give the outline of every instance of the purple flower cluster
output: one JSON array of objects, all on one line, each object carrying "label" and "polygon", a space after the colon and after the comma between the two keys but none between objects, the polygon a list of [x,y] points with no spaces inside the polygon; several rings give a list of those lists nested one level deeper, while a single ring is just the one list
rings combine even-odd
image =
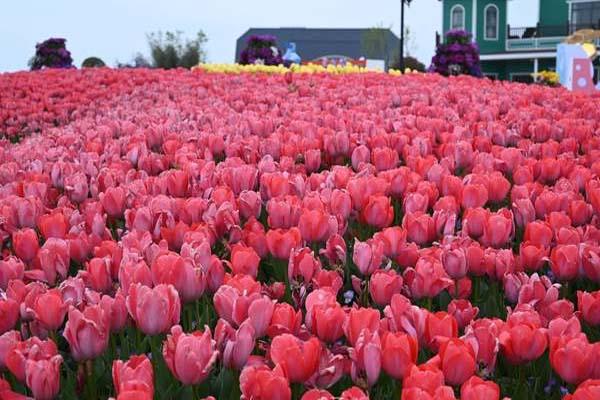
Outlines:
[{"label": "purple flower cluster", "polygon": [[445,41],[437,46],[436,53],[432,59],[432,63],[428,70],[431,72],[436,72],[446,76],[451,75],[466,74],[474,76],[482,76],[479,57],[479,48],[476,42],[471,41],[471,34],[463,30],[449,30],[445,36]]},{"label": "purple flower cluster", "polygon": [[276,37],[271,35],[251,35],[248,39],[246,48],[242,52],[239,59],[240,64],[253,64],[276,65],[283,64],[282,54],[277,45]]},{"label": "purple flower cluster", "polygon": [[66,39],[62,38],[51,38],[43,42],[36,44],[36,53],[31,62],[31,70],[37,70],[45,67],[50,68],[72,68],[72,61],[71,53],[66,48]]}]

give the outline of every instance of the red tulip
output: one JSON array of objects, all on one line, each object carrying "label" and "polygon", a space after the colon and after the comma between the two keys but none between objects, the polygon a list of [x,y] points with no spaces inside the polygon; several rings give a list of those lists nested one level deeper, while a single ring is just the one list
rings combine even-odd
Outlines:
[{"label": "red tulip", "polygon": [[389,170],[394,168],[398,165],[399,161],[399,156],[397,152],[392,149],[388,147],[377,147],[373,149],[371,155],[371,159],[372,163],[378,171],[382,171]]},{"label": "red tulip", "polygon": [[583,200],[574,200],[569,203],[568,212],[569,216],[572,221],[574,226],[582,226],[588,223],[593,214],[593,210],[592,206]]},{"label": "red tulip", "polygon": [[468,184],[464,186],[461,197],[462,199],[462,205],[463,209],[470,209],[485,206],[488,200],[488,190],[486,186],[482,184]]},{"label": "red tulip", "polygon": [[463,232],[472,238],[476,239],[483,235],[485,226],[488,218],[489,210],[478,207],[479,208],[469,208],[465,210],[463,214],[462,227]]},{"label": "red tulip", "polygon": [[350,196],[346,190],[334,189],[331,193],[329,202],[330,212],[340,220],[347,220],[352,210],[352,200]]},{"label": "red tulip", "polygon": [[36,320],[40,322],[43,327],[48,330],[56,330],[62,326],[68,307],[64,302],[62,298],[62,295],[59,290],[55,288],[47,291],[38,295],[33,302],[32,306],[32,310],[35,316]]},{"label": "red tulip", "polygon": [[383,335],[382,346],[382,366],[386,373],[395,379],[403,379],[408,373],[412,367],[417,362],[418,350],[418,344],[416,338],[401,332],[394,333],[388,332]]},{"label": "red tulip", "polygon": [[460,391],[461,395],[461,400],[500,400],[500,388],[494,381],[485,381],[477,376],[473,376],[462,384]]},{"label": "red tulip", "polygon": [[206,326],[204,332],[196,331],[186,335],[178,324],[171,328],[171,334],[167,338],[163,345],[163,356],[166,364],[173,375],[181,382],[185,385],[195,385],[205,380],[209,374],[212,366],[216,360],[218,353],[215,349],[215,341],[212,339],[210,329]]},{"label": "red tulip", "polygon": [[273,229],[288,229],[297,225],[301,214],[301,205],[299,199],[294,196],[289,195],[282,198],[273,198],[268,201],[266,206],[266,210],[268,214],[267,222],[269,227]]},{"label": "red tulip", "polygon": [[267,245],[270,253],[276,258],[282,260],[288,260],[291,250],[299,247],[302,239],[300,231],[296,228],[292,228],[288,230],[276,229],[272,229],[267,232],[266,237]]},{"label": "red tulip", "polygon": [[119,395],[129,391],[134,391],[138,392],[138,396],[143,393],[145,397],[133,397],[136,398],[153,398],[154,394],[154,376],[152,364],[148,358],[144,355],[135,355],[130,357],[128,361],[117,360],[113,361],[112,370],[112,375],[116,393]]},{"label": "red tulip", "polygon": [[402,276],[395,272],[395,271],[391,269],[389,270],[376,270],[371,276],[369,282],[369,292],[371,297],[376,304],[380,306],[384,306],[389,304],[393,295],[396,293],[400,293],[403,283]]},{"label": "red tulip", "polygon": [[260,258],[254,249],[240,244],[234,244],[231,248],[231,269],[234,274],[247,274],[256,278],[260,261]]},{"label": "red tulip", "polygon": [[196,267],[193,261],[187,258],[184,258],[175,253],[170,253],[157,256],[151,266],[152,278],[154,284],[169,284],[173,286],[183,301],[188,302],[196,300],[201,296],[204,291],[206,278],[201,269]]},{"label": "red tulip", "polygon": [[414,214],[406,214],[403,219],[402,226],[406,231],[408,240],[417,244],[418,245],[422,245],[431,242],[435,239],[436,233],[434,220],[428,214],[420,213],[416,213]]},{"label": "red tulip", "polygon": [[317,289],[322,288],[329,288],[336,294],[343,285],[342,279],[340,275],[337,271],[333,270],[329,270],[321,269],[314,274],[313,283]]},{"label": "red tulip", "polygon": [[343,392],[341,393],[340,400],[368,400],[369,398],[361,389],[355,386],[353,388],[347,389]]},{"label": "red tulip", "polygon": [[425,297],[432,298],[436,296],[442,291],[452,285],[452,281],[446,273],[440,261],[432,257],[421,257],[414,268],[408,268],[404,274],[404,279],[410,290],[411,294],[414,299],[419,299]]},{"label": "red tulip", "polygon": [[406,244],[406,240],[407,234],[401,227],[396,226],[392,227],[386,228],[381,231],[376,233],[374,237],[378,241],[383,244],[383,252],[386,257],[393,259],[397,257],[402,247]]},{"label": "red tulip", "polygon": [[136,323],[139,329],[147,335],[154,335],[167,332],[171,327],[179,322],[181,305],[176,289],[171,285],[160,284],[153,288],[149,288],[138,283],[130,287],[127,299],[127,308],[132,318]]},{"label": "red tulip", "polygon": [[86,306],[82,312],[73,307],[70,308],[63,335],[69,344],[72,356],[77,361],[94,359],[102,354],[108,348],[110,321],[100,305]]},{"label": "red tulip", "polygon": [[27,386],[31,391],[35,399],[44,400],[49,400],[53,399],[58,395],[60,387],[60,367],[63,361],[61,355],[55,355],[49,359],[33,360],[30,359],[26,361],[25,368],[26,382]]},{"label": "red tulip", "polygon": [[356,172],[362,169],[363,164],[366,164],[370,162],[370,150],[367,146],[363,145],[359,145],[352,151],[351,160],[352,166]]},{"label": "red tulip", "polygon": [[272,341],[270,351],[270,357],[273,363],[280,365],[291,382],[297,382],[302,383],[309,379],[313,373],[317,370],[321,345],[318,339],[314,337],[307,340],[303,341],[290,334],[283,334],[275,337]]},{"label": "red tulip", "polygon": [[11,280],[19,280],[23,278],[25,265],[24,267],[23,262],[15,257],[10,257],[4,260],[0,260],[0,289],[5,290],[8,286],[8,282]]},{"label": "red tulip", "polygon": [[449,338],[454,338],[458,336],[458,325],[456,319],[451,315],[442,311],[434,313],[428,313],[424,333],[424,338],[428,347],[434,350],[438,349],[439,345]]},{"label": "red tulip", "polygon": [[49,238],[40,249],[37,254],[36,260],[34,260],[34,267],[41,269],[32,269],[23,273],[27,278],[44,281],[51,285],[55,284],[58,277],[66,279],[70,265],[69,243],[63,239],[53,238]]},{"label": "red tulip", "polygon": [[125,210],[126,204],[126,193],[123,187],[110,187],[105,190],[105,192],[100,194],[100,201],[103,208],[110,217],[117,218],[122,216]]},{"label": "red tulip", "polygon": [[598,398],[600,395],[600,379],[589,379],[579,385],[573,394],[567,394],[562,400],[590,400]]},{"label": "red tulip", "polygon": [[453,299],[448,305],[447,309],[449,314],[453,316],[456,319],[459,329],[464,329],[471,321],[475,319],[479,311],[479,307],[473,307],[471,303],[467,300],[464,299],[460,300]]},{"label": "red tulip", "polygon": [[68,222],[64,214],[59,211],[52,213],[43,215],[38,218],[37,224],[42,235],[45,239],[54,238],[65,238],[67,232],[69,227]]},{"label": "red tulip", "polygon": [[524,241],[526,241],[539,246],[548,247],[551,245],[553,237],[553,232],[550,226],[546,222],[538,221],[533,222],[529,223],[525,226]]},{"label": "red tulip", "polygon": [[417,192],[411,192],[413,193],[408,193],[405,197],[403,201],[403,205],[404,213],[410,213],[421,212],[426,213],[429,208],[429,200],[427,196]]},{"label": "red tulip", "polygon": [[168,192],[171,196],[178,197],[186,197],[188,192],[189,180],[189,176],[185,171],[177,170],[170,170],[167,176],[167,186]]},{"label": "red tulip", "polygon": [[385,228],[391,224],[394,218],[394,211],[389,197],[385,196],[370,196],[368,199],[366,204],[362,210],[361,215],[363,221],[372,226],[379,229]]},{"label": "red tulip", "polygon": [[380,314],[377,309],[367,308],[352,308],[349,313],[344,325],[344,332],[349,344],[354,345],[363,330],[367,330],[373,332],[379,331],[380,321]]},{"label": "red tulip", "polygon": [[322,211],[317,209],[309,210],[304,209],[300,217],[298,223],[298,228],[300,231],[302,238],[307,242],[325,242],[330,234],[329,215]]},{"label": "red tulip", "polygon": [[451,387],[447,386],[439,386],[432,394],[422,389],[418,388],[413,388],[403,389],[401,399],[402,400],[457,400]]},{"label": "red tulip", "polygon": [[555,372],[566,382],[572,384],[579,384],[590,377],[595,360],[595,354],[593,350],[593,346],[589,344],[586,337],[570,337],[558,337],[555,343],[552,344],[550,352],[550,362]]},{"label": "red tulip", "polygon": [[275,304],[271,320],[267,332],[268,336],[272,338],[283,333],[289,333],[294,335],[298,335],[302,321],[302,311],[300,310],[296,311],[292,306],[286,303],[278,303]]},{"label": "red tulip", "polygon": [[346,314],[340,305],[336,301],[335,293],[330,290],[324,289],[317,289],[310,293],[306,299],[305,306],[307,311],[305,320],[306,326],[310,331],[319,337],[323,341],[332,343],[339,339],[343,334],[343,327],[346,320]]},{"label": "red tulip", "polygon": [[360,242],[356,237],[353,249],[353,256],[352,258],[354,263],[363,275],[367,276],[371,274],[380,267],[383,260],[383,244],[379,241],[374,239],[370,239],[366,242]]},{"label": "red tulip", "polygon": [[86,265],[86,270],[82,273],[82,277],[89,287],[100,292],[106,293],[111,289],[113,284],[112,277],[112,273],[111,260],[107,257],[102,258],[92,258]]},{"label": "red tulip", "polygon": [[51,340],[40,340],[38,337],[34,336],[26,340],[16,343],[6,352],[5,362],[7,369],[21,382],[26,382],[26,362],[29,360],[35,361],[46,360],[50,360],[59,353],[56,344]]},{"label": "red tulip", "polygon": [[546,334],[544,330],[528,324],[522,323],[507,329],[499,334],[499,339],[502,352],[511,364],[520,364],[537,359],[543,354],[546,349],[548,342]]},{"label": "red tulip", "polygon": [[302,395],[301,400],[335,400],[335,398],[329,392],[325,390],[316,389],[312,389],[307,391]]},{"label": "red tulip", "polygon": [[520,228],[524,228],[527,224],[534,221],[536,217],[535,213],[535,209],[533,204],[529,198],[516,199],[512,205],[512,210],[514,214],[515,218],[516,225]]},{"label": "red tulip", "polygon": [[214,336],[222,357],[223,363],[226,367],[240,369],[246,364],[255,344],[256,333],[253,327],[248,320],[244,321],[236,331],[226,320],[220,318],[217,323]]},{"label": "red tulip", "polygon": [[291,400],[291,392],[288,380],[282,368],[278,365],[272,370],[268,367],[264,365],[258,366],[249,366],[243,369],[240,378],[240,388],[242,395],[242,399],[249,400]]},{"label": "red tulip", "polygon": [[252,217],[259,218],[261,213],[262,208],[262,204],[261,199],[259,193],[252,191],[246,190],[241,192],[237,200],[237,204],[242,217],[247,219]]},{"label": "red tulip", "polygon": [[12,329],[16,324],[20,316],[19,311],[19,304],[11,298],[6,298],[4,294],[0,294],[0,335]]},{"label": "red tulip", "polygon": [[7,356],[14,346],[18,344],[21,340],[21,336],[19,332],[13,330],[3,333],[5,334],[0,335],[0,368],[3,369],[6,367],[6,362]]},{"label": "red tulip", "polygon": [[320,261],[314,257],[313,251],[307,248],[303,248],[301,249],[294,249],[290,254],[290,258],[288,264],[288,279],[291,281],[298,277],[302,277],[304,283],[309,283],[316,272],[321,269]]},{"label": "red tulip", "polygon": [[578,307],[584,320],[589,324],[593,326],[597,326],[600,325],[600,291],[590,292],[592,293],[587,292],[577,291]]},{"label": "red tulip", "polygon": [[578,246],[574,245],[558,245],[552,249],[550,259],[551,263],[550,263],[552,271],[559,280],[564,281],[573,280],[579,273],[581,263]]},{"label": "red tulip", "polygon": [[493,372],[495,368],[499,346],[498,334],[499,328],[497,325],[497,321],[486,319],[479,319],[472,322],[465,330],[465,334],[462,340],[471,345],[472,349],[477,349],[476,356],[477,362],[484,366],[486,371]]},{"label": "red tulip", "polygon": [[447,273],[451,278],[455,279],[459,279],[465,277],[468,271],[467,266],[467,256],[465,250],[462,248],[458,248],[450,249],[450,248],[443,251],[441,260],[444,268]]},{"label": "red tulip", "polygon": [[497,248],[505,246],[514,233],[513,214],[509,211],[505,209],[489,215],[484,225],[483,234],[480,240],[482,245]]},{"label": "red tulip", "polygon": [[39,249],[39,245],[38,238],[36,232],[32,229],[28,228],[22,230],[13,232],[12,237],[12,242],[14,251],[17,256],[18,257],[25,262],[28,263],[34,259]]},{"label": "red tulip", "polygon": [[440,345],[439,353],[441,369],[444,374],[446,382],[452,385],[461,385],[476,372],[476,359],[473,349],[469,345],[464,343],[461,339],[451,338]]},{"label": "red tulip", "polygon": [[499,203],[503,201],[506,197],[511,188],[511,184],[501,173],[496,171],[489,176],[488,185],[487,189],[488,189],[489,200],[494,203]]},{"label": "red tulip", "polygon": [[368,386],[373,386],[377,381],[379,377],[381,369],[382,348],[378,332],[367,329],[363,329],[354,343],[354,347],[349,349],[349,354],[352,361],[351,368],[351,375],[354,382],[364,378]]},{"label": "red tulip", "polygon": [[[417,366],[412,366],[408,373],[404,378],[402,384],[403,389],[402,398],[404,399],[406,392],[412,389],[421,389],[422,395],[427,394],[431,397],[435,396],[436,391],[440,388],[444,386],[444,375],[442,371],[434,365],[430,364],[424,364]],[[407,396],[410,400],[412,398],[417,399],[420,397],[411,397]]]},{"label": "red tulip", "polygon": [[128,320],[128,313],[126,303],[126,299],[121,290],[119,289],[115,295],[114,298],[106,295],[102,296],[101,300],[99,304],[104,311],[109,322],[111,332],[117,332],[124,328]]}]

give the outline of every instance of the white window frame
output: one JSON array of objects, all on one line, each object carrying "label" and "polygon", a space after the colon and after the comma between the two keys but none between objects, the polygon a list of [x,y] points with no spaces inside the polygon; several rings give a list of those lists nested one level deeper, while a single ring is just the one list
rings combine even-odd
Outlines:
[{"label": "white window frame", "polygon": [[[484,26],[483,31],[484,29],[484,40],[491,41],[498,41],[499,39],[499,11],[498,7],[494,4],[490,3],[490,4],[486,5],[483,11]],[[493,7],[495,9],[496,13],[496,30],[495,37],[492,37],[494,38],[488,36],[487,27],[487,12],[488,8],[492,8]]]},{"label": "white window frame", "polygon": [[[449,24],[450,30],[459,29],[465,30],[466,32],[466,13],[465,8],[464,6],[460,4],[455,4],[450,10],[450,19]],[[455,9],[461,9],[462,11],[462,27],[458,28],[453,27],[453,20],[454,20],[453,16]]]}]

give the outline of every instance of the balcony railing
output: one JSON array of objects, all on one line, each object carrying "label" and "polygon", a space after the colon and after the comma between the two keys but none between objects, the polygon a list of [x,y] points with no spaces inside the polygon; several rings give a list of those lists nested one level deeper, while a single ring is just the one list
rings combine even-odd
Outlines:
[{"label": "balcony railing", "polygon": [[558,44],[562,42],[566,36],[568,36],[574,32],[583,29],[600,29],[600,22],[597,24],[578,24],[550,25],[537,25],[533,27],[515,27],[507,26],[507,30],[506,51],[554,50]]},{"label": "balcony railing", "polygon": [[600,21],[596,24],[570,24],[572,23],[561,25],[538,25],[530,27],[515,27],[507,26],[507,39],[525,39],[547,37],[563,37],[571,34],[578,30],[585,29],[600,29]]}]

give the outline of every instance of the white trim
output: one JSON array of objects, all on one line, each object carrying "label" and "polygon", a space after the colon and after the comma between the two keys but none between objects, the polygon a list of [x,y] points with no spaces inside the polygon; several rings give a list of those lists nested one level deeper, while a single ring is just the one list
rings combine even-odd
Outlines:
[{"label": "white trim", "polygon": [[472,36],[473,40],[477,41],[477,0],[473,0],[472,11]]},{"label": "white trim", "polygon": [[449,15],[450,15],[449,28],[451,30],[456,29],[460,29],[458,28],[454,28],[453,23],[453,14],[454,10],[459,8],[462,9],[462,25],[461,29],[466,30],[466,14],[465,7],[460,4],[456,4],[452,7],[451,7]]},{"label": "white trim", "polygon": [[[499,23],[500,15],[498,7],[495,4],[491,3],[484,7],[483,14],[484,23],[483,26],[484,36],[484,40],[489,41],[498,41],[499,39]],[[487,12],[488,8],[495,8],[496,12],[496,31],[495,38],[491,38],[487,36]]]},{"label": "white trim", "polygon": [[[512,48],[509,49],[509,43],[516,43],[520,42],[527,43],[531,43],[535,48],[539,48],[539,50],[543,50],[539,44],[540,41],[557,40],[555,41],[561,42],[565,40],[565,36],[548,36],[546,37],[536,37],[521,39],[523,38],[515,39],[505,39],[505,50],[508,52],[513,52],[528,51],[533,50],[530,48],[518,49]],[[556,46],[543,46],[547,50]]]},{"label": "white trim", "polygon": [[556,58],[556,52],[531,52],[529,53],[506,53],[490,54],[480,55],[480,60],[483,61],[510,60],[516,60],[542,58]]},{"label": "white trim", "polygon": [[568,3],[568,21],[570,25],[572,22],[572,4],[569,0]]}]

